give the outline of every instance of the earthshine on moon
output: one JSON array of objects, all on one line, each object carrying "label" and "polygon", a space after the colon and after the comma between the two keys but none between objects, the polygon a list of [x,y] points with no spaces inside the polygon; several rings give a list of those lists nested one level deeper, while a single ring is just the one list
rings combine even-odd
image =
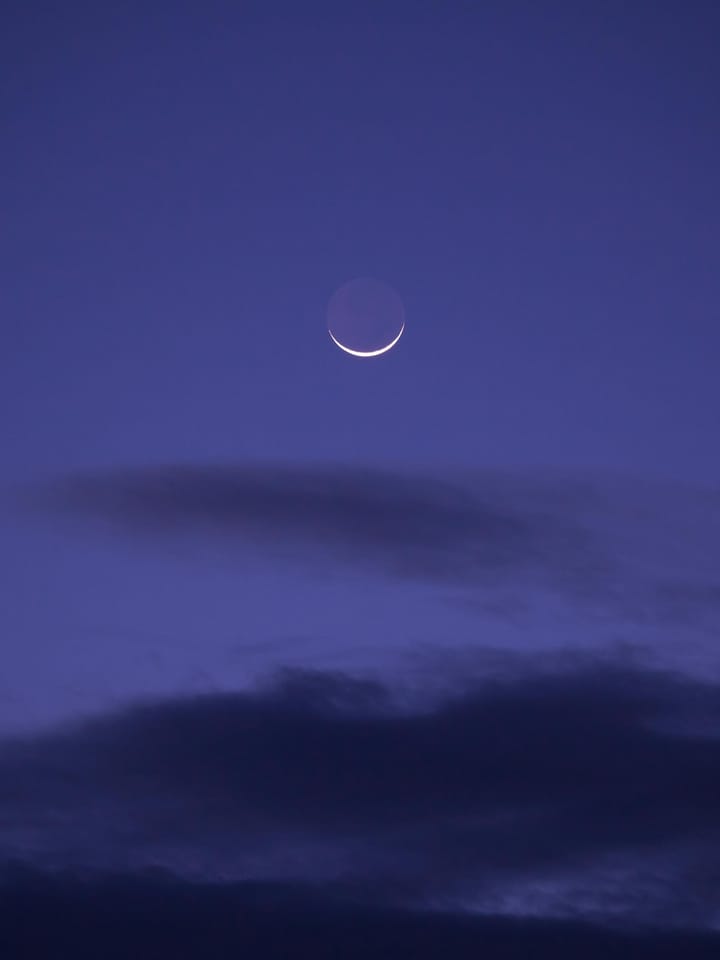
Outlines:
[{"label": "earthshine on moon", "polygon": [[405,329],[404,307],[399,296],[392,287],[376,279],[360,278],[351,281],[339,288],[330,299],[327,311],[328,331],[331,338],[338,348],[355,357],[366,358],[376,357],[388,352],[398,343]]}]

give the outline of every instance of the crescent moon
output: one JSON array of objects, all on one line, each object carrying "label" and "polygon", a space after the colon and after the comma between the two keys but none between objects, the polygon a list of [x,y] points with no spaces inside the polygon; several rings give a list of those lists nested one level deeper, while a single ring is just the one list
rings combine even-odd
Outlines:
[{"label": "crescent moon", "polygon": [[400,330],[396,337],[387,345],[379,349],[371,351],[360,351],[352,349],[342,344],[333,334],[331,330],[328,330],[329,335],[338,348],[351,355],[362,358],[367,358],[379,356],[391,350],[398,342],[404,332],[405,324],[403,323]]}]

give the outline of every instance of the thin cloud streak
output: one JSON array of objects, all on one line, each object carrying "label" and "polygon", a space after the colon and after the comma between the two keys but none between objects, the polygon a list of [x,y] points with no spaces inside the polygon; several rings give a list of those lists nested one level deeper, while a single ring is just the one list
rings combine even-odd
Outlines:
[{"label": "thin cloud streak", "polygon": [[658,491],[526,474],[513,477],[489,473],[464,479],[346,467],[309,467],[268,465],[208,465],[118,471],[66,478],[27,498],[33,507],[75,518],[105,522],[116,531],[158,542],[171,538],[207,537],[247,556],[248,551],[304,564],[349,564],[374,573],[456,588],[478,599],[478,609],[493,609],[493,597],[506,590],[519,599],[510,606],[518,610],[524,598],[539,590],[592,613],[638,623],[693,626],[712,631],[720,627],[720,582],[717,578],[720,523],[717,498],[677,493],[656,495]]}]

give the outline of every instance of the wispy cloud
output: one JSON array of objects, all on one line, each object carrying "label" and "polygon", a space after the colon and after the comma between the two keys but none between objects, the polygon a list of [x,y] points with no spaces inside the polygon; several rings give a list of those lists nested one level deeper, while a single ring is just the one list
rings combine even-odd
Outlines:
[{"label": "wispy cloud", "polygon": [[76,513],[105,518],[151,536],[202,532],[236,542],[275,547],[295,543],[357,562],[377,564],[400,575],[463,579],[480,569],[533,565],[549,534],[532,514],[478,498],[457,484],[417,476],[347,468],[237,467],[180,467],[72,478],[55,486],[47,502]]},{"label": "wispy cloud", "polygon": [[353,564],[386,575],[455,586],[486,598],[499,588],[521,594],[538,589],[562,597],[565,601],[622,619],[720,627],[720,503],[716,498],[685,493],[658,497],[655,490],[525,475],[486,474],[464,479],[346,467],[238,466],[175,466],[72,477],[52,485],[32,502],[74,516],[110,522],[115,529],[157,540],[170,537],[207,536],[241,550],[251,549],[302,562]]}]

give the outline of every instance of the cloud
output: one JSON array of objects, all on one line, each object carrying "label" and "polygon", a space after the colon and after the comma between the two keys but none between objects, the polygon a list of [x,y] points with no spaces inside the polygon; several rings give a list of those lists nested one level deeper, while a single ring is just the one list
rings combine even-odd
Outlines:
[{"label": "cloud", "polygon": [[720,625],[720,550],[720,503],[716,497],[694,491],[528,474],[487,473],[455,478],[349,467],[256,465],[216,466],[210,465],[117,471],[68,478],[49,487],[31,503],[75,517],[105,521],[118,530],[156,540],[175,537],[204,536],[237,549],[302,563],[349,564],[380,574],[459,588],[479,610],[499,616],[515,616],[539,595],[559,597],[577,609],[627,622],[693,626],[713,633]]},{"label": "cloud", "polygon": [[714,960],[720,946],[720,937],[709,933],[654,931],[634,932],[604,929],[584,923],[463,916],[451,913],[400,909],[354,902],[325,889],[285,884],[248,884],[221,886],[179,881],[157,875],[109,876],[79,879],[66,876],[49,878],[16,868],[0,886],[4,908],[0,944],[4,957],[124,958],[131,956],[162,956],[180,960],[245,956],[266,960],[284,960],[288,957],[353,960],[405,956],[420,960],[457,960],[535,958],[542,960],[605,960],[609,955],[618,960]]},{"label": "cloud", "polygon": [[38,737],[7,742],[0,752],[0,848],[4,858],[50,869],[138,870],[157,864],[187,879],[346,884],[392,905],[459,904],[490,913],[619,918],[632,923],[670,923],[709,927],[717,923],[715,857],[720,828],[720,690],[670,675],[617,665],[591,664],[565,672],[526,670],[489,675],[431,700],[400,701],[384,686],[340,675],[289,673],[272,686],[250,692],[148,702]]},{"label": "cloud", "polygon": [[504,495],[496,487],[480,490],[436,477],[345,467],[294,468],[274,466],[173,467],[82,476],[59,482],[40,500],[45,505],[77,515],[108,520],[120,528],[155,538],[200,533],[230,542],[281,551],[300,549],[306,559],[310,548],[318,558],[348,561],[396,575],[454,583],[492,582],[495,578],[545,575],[567,581],[575,574],[585,577],[606,568],[607,559],[576,520],[565,520],[560,512],[548,515],[541,502]]}]

